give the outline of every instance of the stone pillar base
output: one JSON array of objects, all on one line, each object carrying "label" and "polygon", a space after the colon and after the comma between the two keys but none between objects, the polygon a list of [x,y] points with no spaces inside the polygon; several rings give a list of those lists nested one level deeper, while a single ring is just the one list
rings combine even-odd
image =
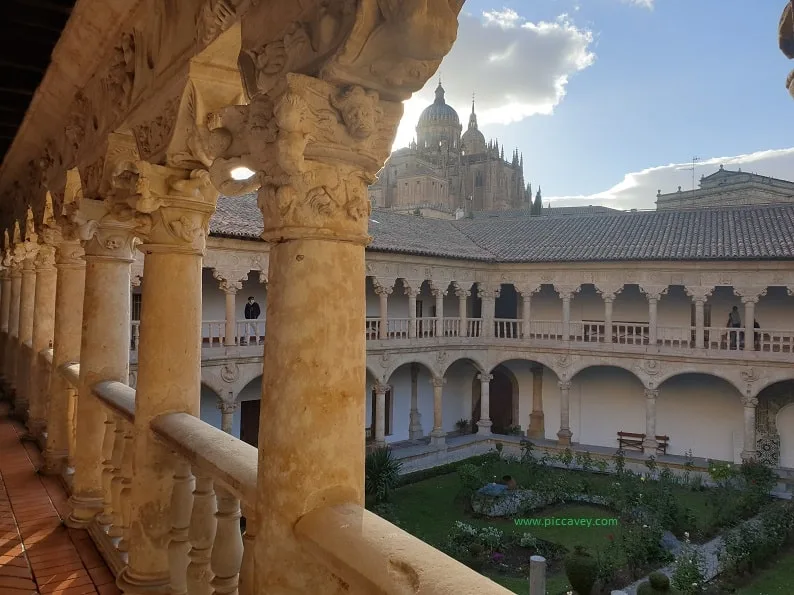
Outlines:
[{"label": "stone pillar base", "polygon": [[169,577],[161,577],[141,578],[132,576],[129,570],[129,566],[125,566],[118,575],[116,581],[116,585],[125,595],[136,595],[170,593],[170,581]]},{"label": "stone pillar base", "polygon": [[410,413],[409,438],[413,440],[416,439],[421,439],[424,435],[424,433],[421,424],[421,414],[416,410],[412,410]]},{"label": "stone pillar base", "polygon": [[749,450],[742,450],[740,455],[743,462],[744,461],[748,461],[756,459],[758,455],[757,451],[753,450],[747,451]]},{"label": "stone pillar base", "polygon": [[645,439],[643,442],[643,453],[647,455],[656,455],[658,444],[655,439]]},{"label": "stone pillar base", "polygon": [[570,446],[571,444],[572,432],[568,428],[559,430],[557,433],[558,439],[557,444],[563,446]]},{"label": "stone pillar base", "polygon": [[541,439],[545,438],[545,423],[543,411],[533,411],[530,415],[530,425],[527,431],[527,437],[537,439]]},{"label": "stone pillar base", "polygon": [[433,430],[430,434],[430,444],[437,447],[442,448],[446,446],[445,439],[447,433],[442,430]]},{"label": "stone pillar base", "polygon": [[492,422],[490,419],[486,420],[481,419],[477,423],[478,429],[477,433],[484,436],[488,436],[491,435]]},{"label": "stone pillar base", "polygon": [[68,501],[72,508],[72,512],[64,522],[67,527],[78,529],[87,529],[91,522],[93,521],[97,514],[101,513],[104,507],[102,498],[82,498],[72,495]]},{"label": "stone pillar base", "polygon": [[65,472],[67,465],[68,451],[49,451],[45,450],[43,456],[44,461],[40,470],[41,474],[55,476],[61,475]]},{"label": "stone pillar base", "polygon": [[28,432],[35,440],[39,440],[42,436],[45,430],[46,426],[46,420],[42,419],[38,419],[30,418],[27,424]]}]

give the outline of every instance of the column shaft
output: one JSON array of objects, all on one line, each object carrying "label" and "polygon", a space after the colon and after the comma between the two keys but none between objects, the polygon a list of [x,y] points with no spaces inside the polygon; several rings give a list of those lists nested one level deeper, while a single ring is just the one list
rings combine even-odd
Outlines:
[{"label": "column shaft", "polygon": [[21,264],[17,264],[12,268],[11,279],[11,285],[9,313],[9,329],[8,340],[6,346],[6,355],[5,359],[7,372],[6,379],[13,393],[16,387],[18,352],[20,302],[22,275]]},{"label": "column shaft", "polygon": [[755,307],[755,299],[745,299],[744,326],[744,350],[749,351],[755,351],[754,331]]},{"label": "column shaft", "polygon": [[423,437],[423,431],[421,423],[421,415],[418,409],[418,384],[419,366],[413,362],[410,366],[411,382],[411,407],[409,417],[409,438],[413,440],[418,439]]},{"label": "column shaft", "polygon": [[541,439],[545,438],[545,421],[543,409],[543,366],[536,366],[532,368],[533,380],[533,406],[530,418],[530,426],[528,432],[528,437],[536,439]]},{"label": "column shaft", "polygon": [[571,297],[568,293],[562,297],[562,327],[563,341],[570,341],[570,309]]},{"label": "column shaft", "polygon": [[657,311],[658,299],[651,297],[648,299],[649,313],[649,344],[653,346],[657,345],[658,330],[657,321]]},{"label": "column shaft", "polygon": [[381,446],[385,445],[385,418],[386,414],[385,407],[385,397],[388,387],[377,383],[374,388],[376,397],[375,402],[375,421],[374,436],[376,445]]},{"label": "column shaft", "polygon": [[744,443],[741,455],[743,460],[750,460],[757,457],[756,438],[756,413],[757,399],[744,398]]},{"label": "column shaft", "polygon": [[83,251],[78,241],[64,242],[59,246],[56,256],[57,277],[53,342],[53,373],[50,379],[49,394],[49,406],[47,414],[47,440],[44,456],[44,472],[58,475],[64,471],[74,430],[70,425],[69,404],[71,391],[68,384],[57,371],[63,364],[79,360],[81,342],[86,266],[82,256]]},{"label": "column shaft", "polygon": [[416,338],[417,334],[416,306],[417,295],[415,291],[408,291],[408,307],[409,323],[408,334],[409,338]]},{"label": "column shaft", "polygon": [[467,318],[468,314],[467,307],[467,293],[465,292],[458,295],[459,301],[459,316],[460,320],[459,325],[459,336],[464,337],[468,337],[468,323]]},{"label": "column shaft", "polygon": [[613,325],[612,321],[613,315],[613,299],[610,297],[604,299],[605,314],[604,315],[604,343],[613,343]]},{"label": "column shaft", "polygon": [[480,419],[477,423],[478,429],[478,433],[485,435],[491,434],[492,422],[490,418],[490,382],[494,377],[490,374],[481,373],[477,376],[480,381]]},{"label": "column shaft", "polygon": [[443,411],[443,386],[446,380],[442,378],[432,377],[431,382],[433,387],[434,407],[434,416],[433,429],[430,434],[431,438],[431,444],[440,447],[445,445],[445,433],[443,429],[443,421],[442,417]]},{"label": "column shaft", "polygon": [[33,324],[31,358],[29,370],[30,382],[30,417],[28,421],[28,428],[31,435],[35,438],[40,438],[46,425],[49,396],[49,377],[44,376],[44,370],[40,363],[40,352],[53,346],[56,288],[57,272],[54,266],[54,248],[50,246],[42,246],[37,260],[35,296],[35,306]]},{"label": "column shaft", "polygon": [[379,296],[379,310],[380,314],[379,333],[379,339],[384,340],[388,338],[388,297],[391,290],[387,288],[379,288],[378,294]]},{"label": "column shaft", "polygon": [[531,333],[531,295],[523,295],[522,300],[522,332],[521,334],[523,338],[529,338]]},{"label": "column shaft", "polygon": [[25,258],[23,265],[20,294],[19,319],[19,330],[17,350],[16,372],[17,386],[15,405],[15,414],[27,420],[30,401],[30,388],[31,384],[30,377],[31,354],[36,285],[36,274],[34,258],[35,254]]},{"label": "column shaft", "polygon": [[696,299],[695,304],[695,320],[696,324],[695,335],[695,347],[700,349],[705,347],[704,342],[705,339],[704,334],[704,301]]},{"label": "column shaft", "polygon": [[0,376],[6,376],[6,359],[5,361],[6,346],[9,336],[9,324],[11,300],[11,272],[10,268],[4,268],[0,276]]},{"label": "column shaft", "polygon": [[435,328],[435,337],[442,337],[444,334],[444,307],[443,303],[444,299],[444,292],[440,291],[436,291],[435,294],[436,317]]},{"label": "column shaft", "polygon": [[130,266],[133,261],[130,250],[124,255],[112,256],[105,253],[95,238],[86,244],[86,262],[80,361],[80,374],[76,413],[76,444],[74,456],[75,471],[71,501],[73,510],[67,522],[72,527],[86,526],[103,507],[102,450],[106,412],[90,388],[102,381],[115,381],[126,384],[129,380],[130,323]]},{"label": "column shaft", "polygon": [[572,433],[570,429],[570,423],[569,419],[570,405],[569,397],[570,387],[570,382],[562,381],[559,382],[560,398],[560,429],[557,434],[559,445],[569,446],[571,443]]},{"label": "column shaft", "polygon": [[237,344],[236,331],[236,289],[233,290],[228,288],[224,290],[225,296],[225,314],[226,318],[225,341],[225,346],[233,346]]},{"label": "column shaft", "polygon": [[658,395],[658,390],[652,389],[645,389],[646,405],[646,421],[645,438],[643,442],[643,449],[646,454],[655,455],[658,444],[656,438],[656,402]]}]

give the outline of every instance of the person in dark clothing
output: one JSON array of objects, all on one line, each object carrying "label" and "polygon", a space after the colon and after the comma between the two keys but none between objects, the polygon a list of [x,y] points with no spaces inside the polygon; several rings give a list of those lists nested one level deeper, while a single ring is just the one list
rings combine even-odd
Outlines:
[{"label": "person in dark clothing", "polygon": [[[754,347],[755,351],[760,351],[760,334],[761,333],[756,330],[754,330]],[[757,320],[754,320],[754,329],[760,329],[760,325]]]},{"label": "person in dark clothing", "polygon": [[[728,328],[742,328],[741,318],[737,306],[734,306],[729,314],[729,316],[727,324]],[[730,341],[730,349],[734,351],[737,347],[737,339],[740,339],[740,333],[736,331],[729,331]],[[741,337],[741,342],[743,342],[743,337]],[[743,346],[739,346],[740,350]]]},{"label": "person in dark clothing", "polygon": [[246,321],[251,321],[246,324],[246,336],[245,341],[247,345],[250,341],[250,337],[253,336],[257,345],[259,342],[257,329],[257,323],[253,321],[258,319],[261,313],[260,307],[253,296],[249,296],[248,300],[245,306],[244,314]]}]

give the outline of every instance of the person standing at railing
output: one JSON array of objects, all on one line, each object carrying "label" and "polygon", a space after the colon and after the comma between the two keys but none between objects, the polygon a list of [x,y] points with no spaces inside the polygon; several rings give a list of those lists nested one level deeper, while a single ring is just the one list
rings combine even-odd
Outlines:
[{"label": "person standing at railing", "polygon": [[246,336],[245,340],[246,344],[250,344],[250,337],[253,336],[255,340],[255,344],[259,344],[259,339],[257,329],[257,324],[256,320],[260,317],[261,311],[259,304],[255,300],[254,296],[249,296],[248,300],[245,306],[244,315],[245,319],[250,322],[246,322]]},{"label": "person standing at railing", "polygon": [[[729,315],[727,326],[729,328],[741,328],[742,326],[740,314],[737,306],[734,305]],[[736,331],[730,331],[730,349],[734,351],[737,347],[737,339],[740,334]]]}]

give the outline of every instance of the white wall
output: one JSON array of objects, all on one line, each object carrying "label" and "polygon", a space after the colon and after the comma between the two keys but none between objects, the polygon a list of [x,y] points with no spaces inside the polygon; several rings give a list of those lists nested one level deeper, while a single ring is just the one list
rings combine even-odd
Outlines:
[{"label": "white wall", "polygon": [[[225,320],[225,294],[219,287],[219,282],[213,278],[212,270],[205,268],[203,272],[202,313],[203,320],[210,320],[221,321]],[[251,271],[247,280],[243,282],[243,287],[237,292],[235,301],[236,319],[240,320],[244,319],[244,308],[248,297],[253,295],[260,306],[261,312],[260,319],[266,319],[266,304],[267,290],[266,285],[259,282],[259,271]]]},{"label": "white wall", "polygon": [[[202,384],[201,386],[200,417],[201,420],[220,429],[221,427],[221,412],[218,406],[218,398],[215,392]],[[240,437],[240,410],[239,408],[234,412],[233,419],[232,435],[238,438]]]}]

